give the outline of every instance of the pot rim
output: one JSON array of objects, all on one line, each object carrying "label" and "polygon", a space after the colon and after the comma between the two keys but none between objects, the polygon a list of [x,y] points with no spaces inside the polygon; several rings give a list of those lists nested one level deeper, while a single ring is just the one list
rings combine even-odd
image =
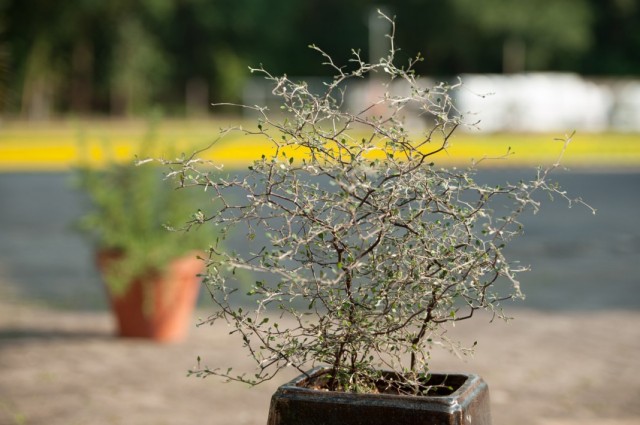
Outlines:
[{"label": "pot rim", "polygon": [[333,402],[358,403],[369,404],[373,403],[382,404],[394,404],[400,402],[415,404],[418,409],[420,405],[428,404],[432,407],[438,406],[440,410],[451,412],[464,409],[473,400],[475,395],[487,389],[487,384],[479,375],[468,373],[432,373],[431,376],[443,377],[447,376],[465,379],[463,383],[449,395],[431,395],[423,396],[417,395],[366,393],[353,393],[338,391],[319,390],[302,386],[301,384],[311,378],[317,377],[330,369],[330,367],[318,366],[305,373],[300,375],[279,387],[276,393],[279,397],[294,398],[331,398]]}]

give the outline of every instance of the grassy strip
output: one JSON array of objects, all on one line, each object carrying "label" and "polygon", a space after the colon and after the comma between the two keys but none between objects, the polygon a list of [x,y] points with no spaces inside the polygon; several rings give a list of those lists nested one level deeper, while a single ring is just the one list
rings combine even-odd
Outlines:
[{"label": "grassy strip", "polygon": [[[119,161],[131,161],[138,151],[148,126],[145,122],[119,121],[70,123],[65,122],[34,126],[23,123],[5,123],[0,129],[0,171],[57,171],[67,170],[78,165],[83,157],[93,166],[100,166],[112,159]],[[560,152],[561,143],[553,139],[564,136],[560,134],[507,134],[475,135],[459,132],[452,140],[447,151],[435,159],[438,164],[462,166],[484,157],[502,157],[510,149],[509,158],[482,162],[481,166],[494,167],[518,167],[552,163]],[[577,133],[563,160],[564,164],[571,168],[621,168],[640,169],[640,135],[615,133],[587,134]],[[174,156],[181,153],[189,154],[195,150],[207,146],[216,138],[220,128],[230,123],[220,121],[164,121],[157,130],[158,146],[164,147],[154,155],[161,156]],[[229,167],[244,167],[271,149],[270,145],[262,139],[231,134],[204,153],[202,157]],[[111,145],[109,149],[105,149],[105,144]]]}]

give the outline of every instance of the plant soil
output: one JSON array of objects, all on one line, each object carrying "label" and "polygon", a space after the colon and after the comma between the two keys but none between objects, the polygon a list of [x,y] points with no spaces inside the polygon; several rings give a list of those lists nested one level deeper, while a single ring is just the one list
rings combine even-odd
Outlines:
[{"label": "plant soil", "polygon": [[[419,388],[415,388],[403,382],[403,379],[391,373],[385,373],[381,379],[371,383],[368,387],[369,393],[399,395],[438,396],[446,396],[451,394],[459,388],[464,383],[464,379],[458,379],[461,377],[454,375],[430,375],[421,381]],[[297,386],[322,391],[329,391],[328,380],[329,382],[329,370],[310,377],[299,383]]]}]

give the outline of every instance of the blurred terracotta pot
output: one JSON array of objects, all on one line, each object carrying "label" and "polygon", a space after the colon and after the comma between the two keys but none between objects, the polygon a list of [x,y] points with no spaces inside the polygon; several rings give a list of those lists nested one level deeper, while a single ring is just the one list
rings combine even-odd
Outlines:
[{"label": "blurred terracotta pot", "polygon": [[[204,262],[197,258],[197,253],[193,252],[187,255],[172,260],[162,273],[151,273],[147,276],[135,279],[122,294],[114,294],[106,284],[112,310],[116,319],[118,336],[122,337],[151,339],[158,342],[179,342],[186,338],[198,296],[201,280],[198,275],[204,271]],[[116,267],[121,254],[110,250],[97,253],[97,264],[103,274],[110,267]]]}]

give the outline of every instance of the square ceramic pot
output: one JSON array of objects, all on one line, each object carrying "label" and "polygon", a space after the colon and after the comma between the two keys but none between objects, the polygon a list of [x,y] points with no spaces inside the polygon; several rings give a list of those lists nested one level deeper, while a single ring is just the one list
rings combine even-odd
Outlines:
[{"label": "square ceramic pot", "polygon": [[391,394],[361,394],[318,390],[305,387],[306,382],[324,373],[327,369],[317,368],[281,386],[272,397],[268,425],[491,425],[488,385],[478,376],[471,374],[432,374],[432,380],[453,387],[453,392],[447,395],[429,396],[415,396]]}]

